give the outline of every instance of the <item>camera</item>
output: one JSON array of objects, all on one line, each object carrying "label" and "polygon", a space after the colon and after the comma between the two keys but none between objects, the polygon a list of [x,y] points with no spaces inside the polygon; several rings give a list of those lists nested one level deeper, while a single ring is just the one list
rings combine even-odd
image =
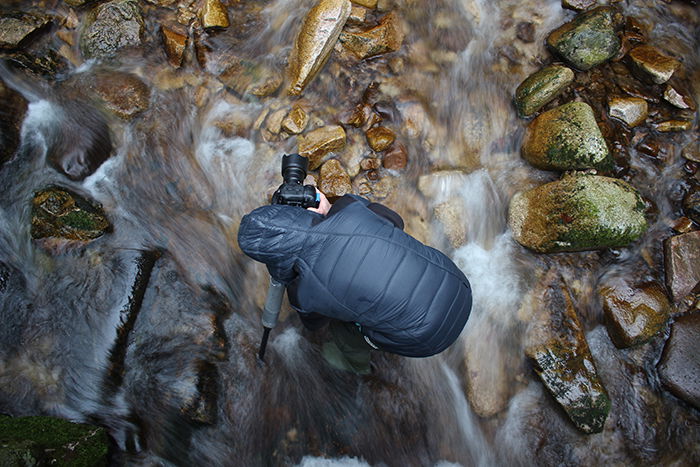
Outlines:
[{"label": "camera", "polygon": [[318,207],[320,203],[320,197],[317,195],[315,187],[311,185],[302,185],[307,174],[308,164],[308,159],[298,154],[283,155],[281,172],[284,182],[275,192],[272,197],[272,204],[282,204],[295,206],[299,206],[304,208],[313,207]]}]

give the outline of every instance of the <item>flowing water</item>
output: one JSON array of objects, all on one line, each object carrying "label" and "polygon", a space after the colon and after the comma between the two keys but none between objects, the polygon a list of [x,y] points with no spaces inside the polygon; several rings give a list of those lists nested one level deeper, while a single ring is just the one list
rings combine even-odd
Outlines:
[{"label": "flowing water", "polygon": [[[554,0],[489,2],[484,0],[396,1],[394,8],[405,20],[407,33],[398,63],[381,59],[358,63],[338,55],[331,59],[304,95],[316,124],[335,124],[340,113],[353,108],[370,82],[379,81],[389,123],[395,126],[410,155],[407,169],[381,174],[388,195],[373,194],[404,217],[410,234],[447,252],[471,279],[475,309],[459,341],[444,353],[424,360],[374,354],[372,376],[362,377],[335,372],[325,365],[318,350],[326,335],[306,331],[287,309],[272,333],[265,366],[255,360],[261,332],[260,311],[267,285],[266,270],[239,253],[235,238],[241,215],[266,202],[279,183],[280,155],[295,151],[295,139],[270,136],[258,120],[293,101],[285,96],[241,100],[218,86],[215,78],[226,65],[227,52],[283,65],[310,0],[247,1],[258,6],[255,24],[209,37],[213,54],[202,69],[190,54],[182,71],[170,71],[158,47],[122,57],[121,62],[87,62],[51,83],[2,67],[0,77],[30,100],[18,156],[0,171],[0,260],[4,266],[0,337],[0,412],[16,415],[48,414],[106,426],[115,440],[115,462],[133,465],[419,465],[423,466],[696,464],[700,455],[699,414],[663,391],[653,369],[664,342],[660,339],[640,349],[621,353],[611,344],[590,293],[600,276],[632,274],[647,249],[658,264],[658,233],[677,215],[672,206],[683,164],[677,149],[663,170],[637,157],[633,162],[642,194],[654,200],[660,214],[643,241],[622,250],[547,256],[532,254],[512,241],[506,222],[507,205],[513,193],[555,179],[555,174],[534,169],[520,159],[519,148],[526,122],[516,116],[510,100],[515,87],[549,58],[542,43],[548,32],[572,16]],[[598,370],[614,402],[603,434],[585,435],[575,429],[528,365],[521,348],[527,313],[538,301],[531,292],[537,273],[556,266],[577,294],[577,305]],[[77,118],[62,81],[98,68],[136,73],[152,88],[149,110],[131,122],[109,120],[115,151],[112,157],[83,182],[71,182],[47,164],[47,155],[53,146],[77,144],[90,128],[90,119]],[[86,246],[55,250],[41,248],[30,239],[31,201],[34,191],[52,184],[68,187],[102,204],[114,231]],[[698,87],[698,17],[684,17],[690,7],[629,1],[619,7],[655,25],[650,37],[684,59]],[[343,161],[357,161],[370,152],[359,130],[349,133]],[[439,206],[451,206],[459,217],[458,242],[434,214]],[[531,20],[536,26],[535,41],[528,44],[513,38],[516,23]],[[62,2],[49,2],[58,13],[66,12]],[[475,413],[474,404],[492,413]],[[152,17],[147,29],[158,30]]]}]

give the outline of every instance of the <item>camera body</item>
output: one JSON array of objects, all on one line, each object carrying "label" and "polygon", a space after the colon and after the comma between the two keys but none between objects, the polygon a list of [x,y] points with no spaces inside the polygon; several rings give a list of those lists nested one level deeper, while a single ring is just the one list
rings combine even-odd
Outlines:
[{"label": "camera body", "polygon": [[272,197],[271,203],[298,206],[305,208],[312,207],[319,207],[320,200],[313,185],[302,185],[307,174],[308,164],[308,159],[298,154],[283,155],[281,172],[284,181],[280,187],[276,190]]}]

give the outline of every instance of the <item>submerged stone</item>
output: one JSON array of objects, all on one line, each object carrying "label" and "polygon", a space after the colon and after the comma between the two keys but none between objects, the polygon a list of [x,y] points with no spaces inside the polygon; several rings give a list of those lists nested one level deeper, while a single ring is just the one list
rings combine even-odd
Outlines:
[{"label": "submerged stone", "polygon": [[688,295],[696,291],[700,282],[700,230],[671,237],[665,240],[664,245],[664,259],[666,279],[666,284],[669,291],[674,302],[679,302]]},{"label": "submerged stone", "polygon": [[337,159],[330,159],[321,166],[319,178],[319,188],[328,198],[332,202],[336,199],[342,196],[353,192],[352,185],[350,178],[346,171]]},{"label": "submerged stone", "polygon": [[522,152],[523,157],[534,166],[546,170],[557,170],[561,171],[587,169],[593,169],[606,170],[612,167],[612,163],[606,143],[596,122],[592,109],[588,104],[581,102],[572,102],[543,113],[533,120],[528,127],[523,141]]},{"label": "submerged stone", "polygon": [[651,282],[635,285],[630,284],[625,280],[619,279],[612,282],[606,283],[599,291],[606,319],[608,332],[614,344],[619,348],[624,348],[642,344],[648,341],[664,329],[670,313],[670,303],[659,283]]},{"label": "submerged stone", "polygon": [[700,312],[695,312],[682,316],[673,323],[670,336],[666,343],[658,368],[661,381],[672,393],[700,410]]},{"label": "submerged stone", "polygon": [[144,23],[138,2],[134,0],[114,0],[95,7],[88,16],[80,41],[80,47],[84,58],[96,58],[101,59],[113,57],[123,48],[137,46],[141,44],[144,31]]},{"label": "submerged stone", "polygon": [[349,16],[351,9],[350,0],[321,0],[309,11],[302,24],[301,29],[296,39],[289,63],[290,84],[287,92],[292,95],[300,95],[304,89],[320,70],[328,59]]},{"label": "submerged stone", "polygon": [[625,246],[636,240],[646,231],[645,204],[636,189],[622,180],[594,175],[574,174],[564,176],[561,180],[545,184],[528,191],[518,193],[510,200],[509,223],[516,241],[526,247],[541,253],[592,250]]},{"label": "submerged stone", "polygon": [[19,47],[22,42],[33,33],[47,25],[50,21],[49,17],[29,13],[19,12],[19,13],[0,14],[0,49],[13,49]]},{"label": "submerged stone", "polygon": [[687,131],[692,128],[692,122],[687,120],[667,120],[655,124],[654,129],[659,132],[665,133],[670,132],[674,132]]},{"label": "submerged stone", "polygon": [[0,466],[39,466],[50,465],[83,467],[108,466],[109,441],[107,433],[103,428],[91,425],[74,423],[61,419],[41,416],[23,417],[11,417],[0,414]]},{"label": "submerged stone", "polygon": [[86,83],[101,101],[108,110],[124,120],[131,120],[139,114],[147,110],[150,104],[150,88],[137,76],[130,73],[115,71],[108,72],[98,72],[94,76],[87,78]]},{"label": "submerged stone", "polygon": [[274,68],[264,63],[260,63],[249,60],[234,60],[232,64],[219,76],[220,81],[227,87],[242,97],[265,97],[270,95],[279,89],[283,81],[282,75]]},{"label": "submerged stone", "polygon": [[610,60],[618,53],[621,43],[615,31],[616,18],[617,13],[612,7],[599,7],[587,12],[579,14],[575,19],[563,25],[551,32],[547,39],[547,45],[567,62],[581,70],[586,70]]},{"label": "submerged stone", "polygon": [[31,235],[33,239],[52,238],[85,242],[98,238],[111,229],[111,225],[99,206],[64,188],[54,186],[36,192],[32,202],[32,214]]},{"label": "submerged stone", "polygon": [[573,81],[574,75],[573,71],[566,67],[554,65],[544,68],[526,78],[517,88],[515,94],[515,103],[518,111],[521,116],[528,116],[533,114],[556,97],[561,91]]},{"label": "submerged stone", "polygon": [[647,45],[641,45],[634,48],[628,52],[628,57],[633,71],[638,76],[645,80],[658,84],[664,83],[670,79],[673,74],[680,66],[680,62],[677,60],[664,54],[654,47]]},{"label": "submerged stone", "polygon": [[338,151],[344,147],[346,143],[346,134],[343,128],[337,125],[332,125],[316,129],[298,137],[298,153],[303,156],[309,158],[309,170],[316,170],[321,164],[323,157],[330,152]]},{"label": "submerged stone", "polygon": [[0,79],[0,165],[10,159],[15,153],[20,143],[21,127],[24,117],[26,113],[28,104],[22,95],[10,88]]},{"label": "submerged stone", "polygon": [[610,116],[624,122],[630,127],[634,127],[644,123],[648,114],[648,105],[645,99],[634,97],[626,97],[622,98],[613,98],[609,99],[608,104],[609,112]]},{"label": "submerged stone", "polygon": [[554,272],[545,276],[538,286],[541,303],[531,321],[526,334],[525,353],[534,362],[535,370],[546,387],[565,411],[571,420],[578,429],[588,434],[602,432],[611,404],[608,394],[599,377],[569,290],[564,282]]},{"label": "submerged stone", "polygon": [[402,44],[404,35],[402,29],[399,18],[393,11],[384,16],[380,21],[378,25],[366,31],[358,33],[350,32],[343,32],[340,36],[340,40],[343,45],[360,59],[363,59],[399,50]]}]

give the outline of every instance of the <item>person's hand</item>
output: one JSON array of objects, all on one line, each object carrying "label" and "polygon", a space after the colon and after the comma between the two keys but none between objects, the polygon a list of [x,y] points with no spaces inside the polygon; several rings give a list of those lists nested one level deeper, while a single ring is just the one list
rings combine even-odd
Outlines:
[{"label": "person's hand", "polygon": [[329,211],[331,207],[330,203],[324,194],[316,188],[316,192],[320,197],[320,202],[318,208],[309,207],[308,210],[321,214],[325,216]]}]

